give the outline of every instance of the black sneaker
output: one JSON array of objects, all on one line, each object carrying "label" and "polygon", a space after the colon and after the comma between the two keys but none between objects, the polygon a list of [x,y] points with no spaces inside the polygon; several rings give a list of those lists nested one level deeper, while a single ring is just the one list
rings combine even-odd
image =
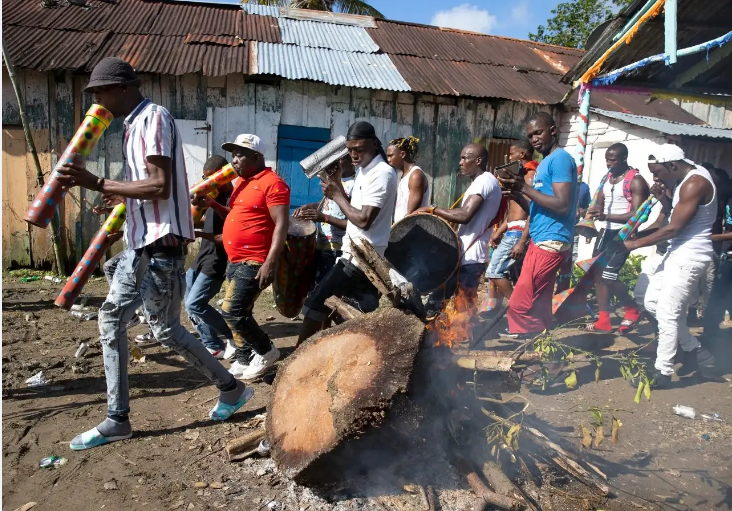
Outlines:
[{"label": "black sneaker", "polygon": [[710,351],[703,347],[700,347],[695,350],[696,354],[696,357],[687,357],[690,358],[694,358],[697,366],[697,375],[703,380],[719,382],[723,382],[727,381],[718,374],[717,373],[716,360]]}]

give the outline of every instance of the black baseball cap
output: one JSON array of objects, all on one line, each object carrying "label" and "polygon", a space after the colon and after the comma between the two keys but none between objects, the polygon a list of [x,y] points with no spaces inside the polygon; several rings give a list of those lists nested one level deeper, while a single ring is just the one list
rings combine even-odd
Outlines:
[{"label": "black baseball cap", "polygon": [[85,87],[84,92],[92,92],[93,88],[112,85],[128,85],[140,87],[141,82],[133,68],[127,61],[113,57],[106,57],[99,62],[93,69],[88,85]]}]

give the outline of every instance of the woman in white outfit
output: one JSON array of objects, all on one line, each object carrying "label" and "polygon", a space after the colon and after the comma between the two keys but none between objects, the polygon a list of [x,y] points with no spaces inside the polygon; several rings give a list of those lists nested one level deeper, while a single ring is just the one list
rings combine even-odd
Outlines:
[{"label": "woman in white outfit", "polygon": [[668,250],[657,270],[651,277],[644,301],[646,310],[657,318],[659,332],[657,356],[655,363],[655,371],[649,377],[654,388],[668,386],[674,373],[674,359],[679,345],[685,354],[685,362],[697,367],[697,374],[703,378],[714,379],[714,358],[690,332],[687,323],[687,311],[690,304],[696,299],[701,280],[706,278],[707,269],[713,260],[711,230],[716,218],[717,206],[716,190],[709,172],[686,158],[682,149],[674,144],[663,144],[649,158],[649,169],[654,177],[654,181],[674,191],[671,202],[664,192],[657,195],[663,205],[665,214],[670,212],[669,223],[654,233],[639,239],[626,241],[625,246],[628,251],[670,240]]},{"label": "woman in white outfit", "polygon": [[387,148],[387,156],[388,162],[395,170],[403,172],[398,187],[394,218],[395,223],[420,208],[429,205],[429,184],[425,172],[418,166],[414,162],[418,149],[419,139],[412,136],[392,140]]}]

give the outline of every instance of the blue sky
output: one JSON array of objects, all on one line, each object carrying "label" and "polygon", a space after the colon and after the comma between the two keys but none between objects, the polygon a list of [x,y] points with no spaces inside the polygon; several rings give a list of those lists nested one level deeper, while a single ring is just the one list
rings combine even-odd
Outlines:
[{"label": "blue sky", "polygon": [[370,3],[390,19],[443,26],[518,38],[527,40],[529,32],[535,32],[538,25],[545,24],[550,15],[550,11],[560,2],[556,0],[489,0],[480,2],[455,0],[450,1],[424,0],[371,0]]}]

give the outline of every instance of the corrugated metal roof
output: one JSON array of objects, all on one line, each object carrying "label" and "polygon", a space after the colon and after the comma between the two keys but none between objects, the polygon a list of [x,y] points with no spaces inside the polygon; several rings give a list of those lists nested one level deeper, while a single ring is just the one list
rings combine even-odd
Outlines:
[{"label": "corrugated metal roof", "polygon": [[198,34],[188,34],[183,42],[186,44],[209,44],[225,46],[239,46],[245,43],[241,38],[234,36],[221,36]]},{"label": "corrugated metal roof", "polygon": [[226,7],[222,6],[163,3],[154,23],[148,32],[150,34],[172,36],[183,36],[189,33],[238,36],[242,36],[242,21],[243,13],[239,7]]},{"label": "corrugated metal roof", "polygon": [[269,16],[277,18],[281,17],[280,16],[280,8],[276,6],[265,5],[261,5],[254,3],[244,3],[240,6],[245,12],[254,15]]},{"label": "corrugated metal roof", "polygon": [[732,130],[717,128],[701,125],[679,123],[655,118],[605,110],[595,108],[591,108],[591,112],[626,122],[632,124],[670,135],[676,135],[698,137],[727,139],[732,140]]},{"label": "corrugated metal roof", "polygon": [[[75,30],[88,32],[104,30],[110,30],[116,33],[146,33],[158,17],[162,4],[158,2],[142,2],[138,0],[121,0],[114,2],[95,0],[88,0],[89,9],[67,4],[61,9],[63,14],[53,23],[52,28],[62,30]],[[40,4],[40,2],[28,2],[35,4]]]},{"label": "corrugated metal roof", "polygon": [[567,92],[567,87],[559,82],[560,75],[532,72],[520,72],[508,67],[435,59],[429,59],[398,55],[391,57],[398,70],[408,83],[413,91],[424,92],[439,95],[449,95],[502,98],[531,103],[548,104],[558,104]]},{"label": "corrugated metal roof", "polygon": [[337,12],[295,8],[289,7],[282,7],[280,10],[280,18],[290,18],[300,20],[308,20],[322,22],[326,22],[351,26],[358,26],[366,28],[376,28],[375,19],[371,16],[352,14]]},{"label": "corrugated metal roof", "polygon": [[[679,123],[705,125],[702,120],[687,112],[670,100],[658,99],[648,103],[646,96],[618,93],[611,93],[600,90],[592,92],[591,101],[591,107],[601,109],[661,119]],[[568,105],[578,110],[578,93],[576,90],[567,101]]]},{"label": "corrugated metal roof", "polygon": [[277,18],[270,16],[254,15],[243,13],[243,31],[241,37],[245,40],[258,41],[274,43],[281,43],[280,30]]},{"label": "corrugated metal roof", "polygon": [[291,79],[304,79],[324,82],[330,84],[396,91],[410,91],[409,86],[404,80],[388,56],[383,54],[352,53],[319,48],[312,48],[281,44],[276,44],[257,42],[255,60],[252,65],[252,74],[269,74]]},{"label": "corrugated metal roof", "polygon": [[[676,41],[679,49],[685,48],[706,42],[726,34],[732,26],[732,0],[699,1],[695,0],[678,0]],[[600,74],[614,70],[650,56],[664,53],[664,17],[660,15],[646,23],[638,30],[629,44],[622,45],[606,60],[601,69]],[[638,69],[628,75],[619,78],[615,83],[624,86],[648,86],[656,88],[666,88],[675,79],[697,63],[708,57],[705,51],[695,55],[681,58],[671,66],[666,66],[664,62],[654,63]],[[642,6],[645,2],[635,2],[625,11],[621,11],[586,54],[567,74],[564,79],[567,84],[578,80],[605,52],[613,43],[612,38],[625,24],[628,18]],[[723,61],[684,85],[675,88],[688,92],[729,93],[732,64],[732,56],[727,56]]]},{"label": "corrugated metal roof", "polygon": [[574,50],[530,42],[473,33],[381,20],[377,20],[377,29],[368,29],[369,34],[383,52],[389,54],[406,55],[441,60],[446,60],[503,66],[512,66],[516,65],[536,71],[561,74],[556,68],[535,52],[533,47],[564,54],[566,59],[579,59],[582,53]]},{"label": "corrugated metal roof", "polygon": [[317,48],[327,48],[340,51],[374,53],[380,50],[379,46],[374,42],[363,27],[351,26],[320,22],[280,18],[279,23],[282,39],[282,43]]},{"label": "corrugated metal roof", "polygon": [[[42,29],[27,27],[9,26],[3,28],[3,34],[8,44],[9,57],[16,66],[32,68],[40,72],[61,69],[82,69],[88,63],[110,35],[109,31],[83,33]],[[54,42],[50,47],[46,42],[48,37]]]}]

